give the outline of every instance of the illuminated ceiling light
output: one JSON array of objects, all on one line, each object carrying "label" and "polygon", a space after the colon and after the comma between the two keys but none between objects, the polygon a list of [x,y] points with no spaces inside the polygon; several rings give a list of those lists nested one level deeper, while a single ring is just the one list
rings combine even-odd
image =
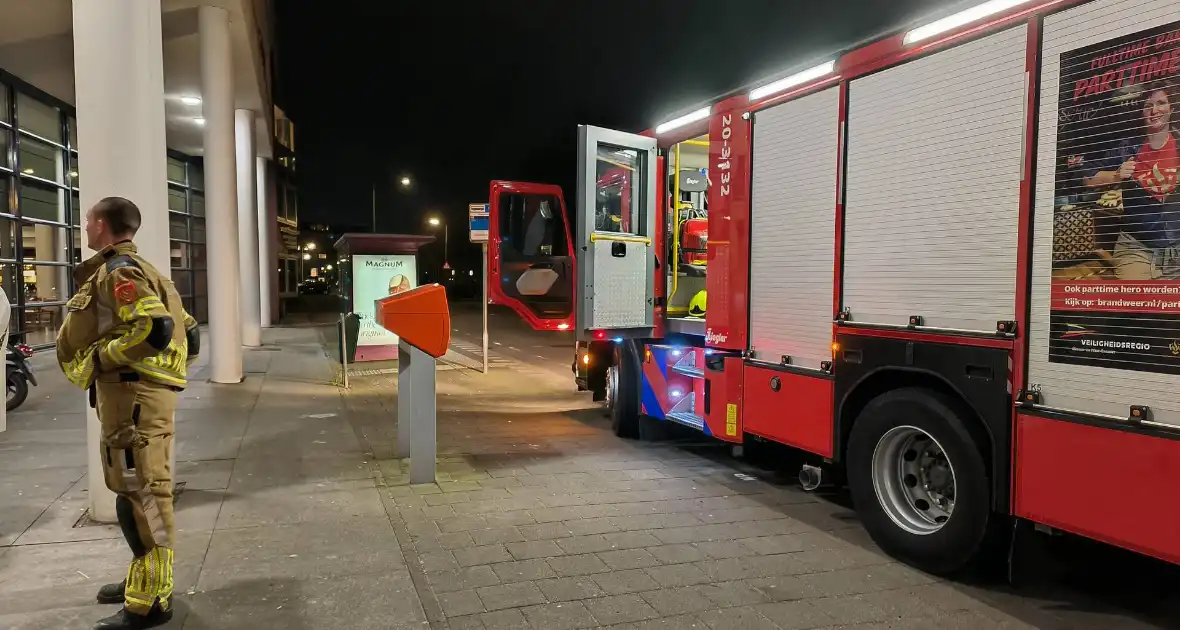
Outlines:
[{"label": "illuminated ceiling light", "polygon": [[834,72],[836,60],[833,60],[754,89],[749,94],[749,99],[752,101],[761,99],[765,97],[811,81]]},{"label": "illuminated ceiling light", "polygon": [[28,175],[33,175],[36,171],[32,168],[26,168],[22,170],[22,173]]},{"label": "illuminated ceiling light", "polygon": [[655,129],[656,134],[661,134],[707,118],[711,112],[711,107],[705,107],[685,115],[658,125]]},{"label": "illuminated ceiling light", "polygon": [[202,104],[202,99],[198,97],[194,96],[184,96],[179,100],[186,105],[194,106]]},{"label": "illuminated ceiling light", "polygon": [[206,121],[204,117],[197,117],[192,120],[198,125],[204,125]]},{"label": "illuminated ceiling light", "polygon": [[906,46],[935,36],[1023,4],[1027,4],[1031,0],[991,0],[917,28],[907,31],[903,41]]}]

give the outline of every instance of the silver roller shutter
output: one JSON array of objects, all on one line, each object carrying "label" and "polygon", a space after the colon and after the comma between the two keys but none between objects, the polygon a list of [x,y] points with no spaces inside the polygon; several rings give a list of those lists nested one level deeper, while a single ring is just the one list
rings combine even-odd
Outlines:
[{"label": "silver roller shutter", "polygon": [[911,315],[921,315],[928,327],[994,332],[998,321],[1015,320],[1016,259],[1026,82],[1026,30],[1023,25],[850,82],[849,93],[847,179],[845,207],[844,305],[855,322],[905,326]]},{"label": "silver roller shutter", "polygon": [[[1180,307],[1159,306],[1153,314],[1150,302],[1180,302],[1180,276],[1174,263],[1154,257],[1169,247],[1159,242],[1145,253],[1126,238],[1145,239],[1152,229],[1129,196],[1144,194],[1135,186],[1140,173],[1120,184],[1116,206],[1102,201],[1113,188],[1095,188],[1082,178],[1134,156],[1149,176],[1154,169],[1139,150],[1144,144],[1143,97],[1155,88],[1129,87],[1164,79],[1179,80],[1180,61],[1160,64],[1160,56],[1174,52],[1180,60],[1180,4],[1177,0],[1096,0],[1047,17],[1044,22],[1036,180],[1028,385],[1040,389],[1045,406],[1127,419],[1131,405],[1149,405],[1155,422],[1180,425]],[[1160,160],[1168,186],[1155,191],[1180,208],[1180,190],[1175,189],[1175,164]],[[1173,90],[1172,136],[1180,138],[1180,94]],[[1118,77],[1105,93],[1100,86],[1105,72],[1117,71],[1127,89],[1120,91]],[[1081,309],[1066,302],[1071,297],[1102,305]],[[1136,287],[1162,291],[1152,295],[1122,292]],[[1119,158],[1119,136],[1125,136],[1126,145]],[[1137,66],[1151,75],[1137,74],[1133,67]],[[1076,93],[1082,85],[1097,88]],[[1059,299],[1051,298],[1056,283]],[[1127,316],[1128,307],[1140,311]]]},{"label": "silver roller shutter", "polygon": [[756,113],[753,140],[751,270],[751,346],[758,360],[778,363],[783,355],[791,357],[791,364],[818,369],[821,361],[831,360],[836,189],[839,130],[839,88],[829,89]]}]

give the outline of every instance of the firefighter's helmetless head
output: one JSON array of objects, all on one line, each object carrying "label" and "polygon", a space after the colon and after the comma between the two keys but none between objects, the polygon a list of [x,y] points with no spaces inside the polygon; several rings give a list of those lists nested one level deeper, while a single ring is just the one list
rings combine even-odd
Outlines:
[{"label": "firefighter's helmetless head", "polygon": [[398,273],[390,278],[388,286],[389,295],[396,295],[411,289],[410,282],[407,276]]}]

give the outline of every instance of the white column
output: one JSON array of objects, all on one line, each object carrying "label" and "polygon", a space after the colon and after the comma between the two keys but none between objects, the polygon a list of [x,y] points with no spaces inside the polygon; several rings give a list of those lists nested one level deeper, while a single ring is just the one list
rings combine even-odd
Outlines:
[{"label": "white column", "polygon": [[215,383],[240,383],[243,376],[239,298],[239,257],[232,49],[228,12],[222,8],[205,5],[199,8],[199,37],[202,93],[204,118],[204,156],[206,195],[207,258],[210,352],[210,378]]},{"label": "white column", "polygon": [[256,157],[257,218],[259,289],[259,322],[264,329],[272,326],[272,291],[277,259],[274,246],[274,224],[269,220],[268,177],[268,162],[266,158]]},{"label": "white column", "polygon": [[[86,174],[80,197],[82,212],[106,196],[124,196],[138,205],[144,217],[136,240],[144,257],[163,272],[169,270],[165,117],[160,3],[137,0],[73,0],[73,26],[75,82],[81,172]],[[90,515],[100,522],[116,522],[113,494],[105,486],[99,454],[100,430],[95,412],[87,406],[87,426]]]},{"label": "white column", "polygon": [[257,215],[257,185],[255,139],[255,116],[253,111],[240,109],[235,112],[236,163],[237,168],[238,236],[240,259],[240,289],[242,344],[247,347],[261,347],[261,323],[260,304],[259,235]]}]

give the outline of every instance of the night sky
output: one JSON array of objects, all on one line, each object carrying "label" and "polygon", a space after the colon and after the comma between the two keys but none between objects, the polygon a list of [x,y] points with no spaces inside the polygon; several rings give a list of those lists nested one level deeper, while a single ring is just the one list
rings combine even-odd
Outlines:
[{"label": "night sky", "polygon": [[[587,124],[638,132],[721,95],[769,77],[817,63],[841,49],[912,24],[914,19],[944,15],[980,0],[484,0],[383,1],[375,0],[281,0],[278,4],[279,47],[275,100],[296,123],[301,220],[368,226],[372,220],[372,189],[376,185],[378,230],[383,232],[424,233],[427,212],[441,212],[450,220],[452,260],[470,260],[478,250],[464,251],[467,203],[486,201],[489,180],[510,179],[561,184],[570,203],[574,185],[577,124]],[[415,180],[411,194],[400,192],[397,181],[404,173]]]}]

